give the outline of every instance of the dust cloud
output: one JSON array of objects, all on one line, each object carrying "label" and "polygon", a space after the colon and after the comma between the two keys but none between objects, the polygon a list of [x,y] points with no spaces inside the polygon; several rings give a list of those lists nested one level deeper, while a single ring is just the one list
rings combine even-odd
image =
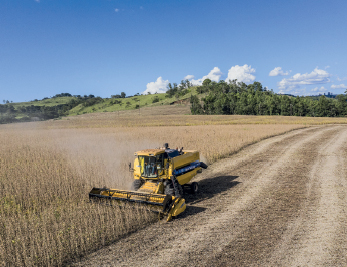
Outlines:
[{"label": "dust cloud", "polygon": [[204,155],[200,153],[200,162],[203,162],[208,165],[210,164],[208,160]]},{"label": "dust cloud", "polygon": [[106,130],[99,131],[94,129],[88,130],[66,130],[52,131],[51,134],[55,135],[55,140],[59,147],[62,153],[67,159],[70,166],[76,173],[76,175],[91,187],[105,187],[129,190],[133,180],[133,174],[129,170],[129,162],[133,167],[134,157],[134,152],[148,148],[160,147],[159,142],[148,140],[130,139],[126,132],[109,132]]}]

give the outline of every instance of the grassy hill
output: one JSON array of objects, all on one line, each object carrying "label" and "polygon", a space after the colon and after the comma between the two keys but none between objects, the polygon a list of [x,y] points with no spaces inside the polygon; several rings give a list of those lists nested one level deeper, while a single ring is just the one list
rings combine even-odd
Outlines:
[{"label": "grassy hill", "polygon": [[190,92],[182,96],[178,97],[174,97],[168,98],[165,93],[146,95],[138,95],[130,97],[122,98],[107,98],[103,99],[103,101],[98,103],[91,106],[86,106],[82,103],[75,107],[70,110],[68,116],[77,115],[89,113],[100,112],[113,112],[123,110],[129,110],[141,108],[146,107],[150,107],[162,105],[168,105],[173,103],[188,102],[191,95],[197,95],[196,88],[191,88]]},{"label": "grassy hill", "polygon": [[0,123],[7,123],[25,121],[40,120],[55,119],[67,116],[74,116],[83,114],[103,112],[111,112],[131,110],[147,108],[158,106],[183,103],[189,103],[191,95],[197,95],[196,87],[192,87],[188,90],[185,90],[186,93],[179,96],[168,97],[167,93],[144,95],[138,95],[122,98],[108,98],[94,97],[93,95],[85,96],[59,96],[26,102],[11,103],[0,105]]},{"label": "grassy hill", "polygon": [[54,106],[62,104],[66,104],[74,98],[75,99],[77,98],[73,97],[55,97],[53,98],[48,98],[41,100],[37,100],[26,102],[22,102],[12,103],[8,104],[11,105],[16,109],[18,109],[20,107],[26,106],[25,107],[33,105],[36,106]]}]

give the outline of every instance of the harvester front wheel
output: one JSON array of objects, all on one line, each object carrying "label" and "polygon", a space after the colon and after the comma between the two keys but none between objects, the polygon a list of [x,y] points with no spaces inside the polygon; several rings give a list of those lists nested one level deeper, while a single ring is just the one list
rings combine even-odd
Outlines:
[{"label": "harvester front wheel", "polygon": [[[179,196],[183,196],[184,192],[182,187],[175,178],[172,182],[168,182],[165,188],[164,194],[168,195],[172,195],[177,197]],[[176,194],[173,183],[175,183],[175,187],[177,188],[178,192],[179,195]]]},{"label": "harvester front wheel", "polygon": [[165,195],[174,195],[174,189],[172,185],[171,184],[167,184],[169,185],[166,185],[164,192]]},{"label": "harvester front wheel", "polygon": [[198,185],[198,183],[196,182],[194,182],[190,185],[191,189],[191,190],[193,194],[197,194],[198,192],[198,188],[199,190]]},{"label": "harvester front wheel", "polygon": [[142,185],[142,181],[139,179],[135,179],[132,184],[131,189],[133,191],[138,191],[138,190],[141,186]]}]

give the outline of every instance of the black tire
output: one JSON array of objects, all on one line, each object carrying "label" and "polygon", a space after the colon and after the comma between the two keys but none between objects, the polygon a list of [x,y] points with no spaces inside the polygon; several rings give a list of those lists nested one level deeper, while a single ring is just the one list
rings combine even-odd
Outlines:
[{"label": "black tire", "polygon": [[190,186],[191,190],[193,194],[197,194],[198,193],[199,187],[197,182],[193,182]]},{"label": "black tire", "polygon": [[138,191],[138,190],[142,185],[142,181],[139,179],[135,179],[132,184],[131,189],[133,191]]},{"label": "black tire", "polygon": [[181,197],[184,195],[184,191],[182,186],[177,182],[177,185],[179,193]]},{"label": "black tire", "polygon": [[169,181],[165,187],[164,194],[167,195],[172,195],[173,197],[174,193],[174,189],[171,181]]},{"label": "black tire", "polygon": [[[178,197],[183,196],[184,192],[182,186],[178,183],[177,179],[174,178],[173,180],[168,180],[166,185],[165,187],[164,194],[168,195],[172,195]],[[178,195],[175,191],[175,189],[173,183],[175,183],[175,186],[178,190]]]},{"label": "black tire", "polygon": [[200,167],[204,168],[202,169],[207,169],[208,168],[208,164],[207,166],[204,162],[200,162]]}]

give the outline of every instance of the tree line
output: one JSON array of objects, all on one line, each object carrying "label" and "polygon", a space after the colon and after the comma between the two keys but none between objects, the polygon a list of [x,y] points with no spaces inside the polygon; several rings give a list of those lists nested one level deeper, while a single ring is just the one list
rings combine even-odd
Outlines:
[{"label": "tree line", "polygon": [[320,96],[318,100],[308,96],[296,96],[276,94],[271,90],[265,89],[259,81],[248,85],[242,82],[238,82],[234,80],[228,83],[222,80],[219,83],[206,79],[201,86],[197,87],[198,94],[204,94],[204,97],[197,95],[192,95],[190,99],[192,114],[223,114],[254,115],[272,115],[295,116],[330,117],[343,116],[347,116],[347,96],[343,94],[337,95],[335,99]]},{"label": "tree line", "polygon": [[171,98],[171,97],[175,96],[178,98],[188,93],[189,93],[189,88],[193,86],[191,82],[188,80],[182,80],[180,84],[174,83],[173,84],[169,83],[167,86],[166,96]]}]

